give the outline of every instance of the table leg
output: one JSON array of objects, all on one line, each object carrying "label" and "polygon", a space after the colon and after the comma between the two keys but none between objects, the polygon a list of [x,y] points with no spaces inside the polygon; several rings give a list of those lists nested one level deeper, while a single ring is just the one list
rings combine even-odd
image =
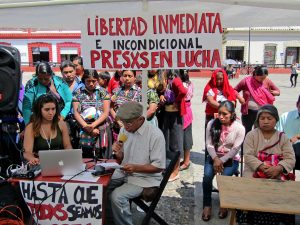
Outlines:
[{"label": "table leg", "polygon": [[229,211],[231,211],[230,222],[229,220],[229,225],[236,225],[236,209],[232,209]]}]

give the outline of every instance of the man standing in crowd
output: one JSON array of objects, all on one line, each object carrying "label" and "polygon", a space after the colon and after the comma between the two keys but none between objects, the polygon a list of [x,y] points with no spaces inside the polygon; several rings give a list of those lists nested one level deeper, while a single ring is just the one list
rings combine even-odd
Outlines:
[{"label": "man standing in crowd", "polygon": [[277,122],[276,129],[285,133],[290,140],[293,146],[295,153],[296,157],[296,162],[295,169],[300,169],[300,162],[297,158],[299,159],[300,155],[300,104],[300,96],[299,94],[298,100],[296,104],[297,109],[287,112],[283,113],[280,117],[279,121]]}]

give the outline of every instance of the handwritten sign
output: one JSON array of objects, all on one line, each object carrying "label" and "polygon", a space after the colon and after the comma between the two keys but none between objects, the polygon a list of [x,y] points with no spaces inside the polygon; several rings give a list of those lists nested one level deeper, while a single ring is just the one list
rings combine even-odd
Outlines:
[{"label": "handwritten sign", "polygon": [[82,41],[84,64],[85,68],[106,69],[132,69],[136,70],[155,69],[194,69],[215,68],[221,66],[222,27],[220,14],[216,12],[196,12],[151,14],[147,13],[138,16],[138,12],[134,15],[115,16],[95,15],[90,15],[83,20],[82,31]]},{"label": "handwritten sign", "polygon": [[32,181],[20,181],[20,187],[22,195],[28,207],[38,224],[45,225],[75,225],[92,225],[96,224],[98,225],[102,223],[102,185],[98,184],[76,183],[69,183],[65,184],[61,182],[44,182],[34,181],[34,185]]}]

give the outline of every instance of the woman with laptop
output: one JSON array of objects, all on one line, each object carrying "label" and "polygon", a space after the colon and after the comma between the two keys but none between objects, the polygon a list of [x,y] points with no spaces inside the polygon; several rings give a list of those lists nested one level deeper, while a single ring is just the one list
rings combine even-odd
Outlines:
[{"label": "woman with laptop", "polygon": [[24,136],[24,143],[23,148],[24,152],[23,157],[32,165],[39,164],[39,160],[38,155],[39,151],[44,150],[72,149],[68,129],[65,122],[60,119],[60,112],[58,103],[56,99],[53,95],[49,94],[44,94],[38,97],[33,106],[32,110],[33,112],[29,124],[26,126]]}]

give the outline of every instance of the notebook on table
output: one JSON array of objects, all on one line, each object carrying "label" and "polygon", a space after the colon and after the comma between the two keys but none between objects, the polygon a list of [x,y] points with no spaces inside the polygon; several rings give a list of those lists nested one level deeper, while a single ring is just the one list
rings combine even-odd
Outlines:
[{"label": "notebook on table", "polygon": [[79,173],[85,169],[82,159],[82,150],[80,149],[72,149],[68,150],[62,149],[64,150],[45,150],[39,151],[39,156],[42,176],[58,176],[71,175],[75,175]]}]

